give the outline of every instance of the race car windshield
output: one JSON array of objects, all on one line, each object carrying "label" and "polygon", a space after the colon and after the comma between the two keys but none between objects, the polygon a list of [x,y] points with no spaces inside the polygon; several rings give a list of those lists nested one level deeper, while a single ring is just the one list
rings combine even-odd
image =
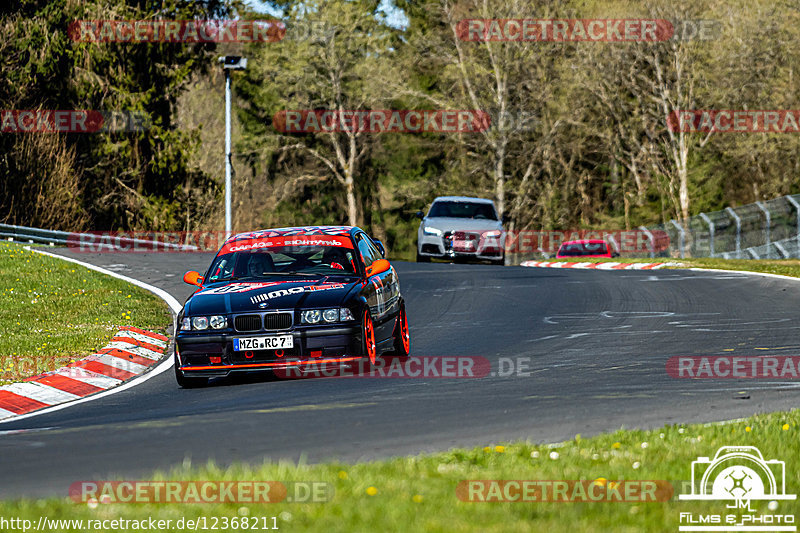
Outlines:
[{"label": "race car windshield", "polygon": [[235,280],[247,280],[272,278],[276,276],[319,277],[338,275],[352,276],[356,274],[355,258],[353,249],[333,246],[274,246],[274,247],[234,251],[218,255],[212,264],[208,278],[208,282]]},{"label": "race car windshield", "polygon": [[462,218],[497,220],[497,216],[492,205],[487,203],[462,202],[450,201],[439,201],[434,203],[431,207],[428,217],[439,217]]},{"label": "race car windshield", "polygon": [[575,243],[564,245],[558,250],[558,255],[572,257],[582,256],[604,255],[609,253],[605,243]]}]

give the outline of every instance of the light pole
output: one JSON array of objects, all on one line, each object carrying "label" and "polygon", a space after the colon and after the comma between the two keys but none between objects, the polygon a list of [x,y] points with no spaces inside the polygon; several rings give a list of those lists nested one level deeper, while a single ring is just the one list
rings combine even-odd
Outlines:
[{"label": "light pole", "polygon": [[225,77],[225,82],[226,86],[225,93],[226,110],[225,125],[225,223],[226,239],[231,236],[232,231],[231,208],[231,175],[232,171],[231,146],[231,71],[236,70],[245,70],[247,63],[247,58],[239,56],[220,56],[218,60],[222,64]]}]

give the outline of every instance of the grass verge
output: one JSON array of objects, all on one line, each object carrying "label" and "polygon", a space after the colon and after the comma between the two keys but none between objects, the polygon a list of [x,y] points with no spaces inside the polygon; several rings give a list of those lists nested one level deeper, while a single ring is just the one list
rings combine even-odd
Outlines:
[{"label": "grass verge", "polygon": [[[720,446],[745,445],[758,447],[766,459],[786,460],[786,488],[788,493],[800,493],[800,411],[773,413],[724,424],[671,426],[651,431],[620,431],[585,439],[579,436],[558,446],[492,443],[483,448],[463,449],[422,456],[351,465],[331,463],[317,465],[265,464],[259,467],[235,466],[221,469],[213,465],[156,473],[154,480],[284,481],[328,483],[334,489],[331,500],[319,503],[207,504],[76,503],[66,498],[43,500],[19,500],[0,503],[0,516],[25,518],[35,523],[43,514],[52,519],[95,520],[156,518],[172,520],[172,532],[179,519],[204,519],[210,527],[213,517],[264,519],[285,531],[427,531],[431,532],[626,531],[679,531],[681,512],[742,516],[738,510],[726,509],[724,502],[677,501],[677,493],[686,492],[682,480],[691,479],[691,463],[699,456],[712,457]],[[671,482],[676,490],[671,500],[659,502],[540,503],[536,502],[468,503],[457,498],[456,488],[462,480],[495,480],[592,480],[607,484],[615,480],[662,480]],[[795,514],[799,510],[797,501],[781,501],[773,508],[768,501],[751,501],[753,509],[764,514]],[[64,531],[79,531],[79,527],[63,527]]]},{"label": "grass verge", "polygon": [[671,263],[675,264],[664,268],[678,269],[693,268],[702,268],[741,271],[750,271],[776,274],[794,277],[800,277],[800,260],[796,259],[776,260],[749,260],[706,258],[678,259],[672,258],[589,258],[582,260],[580,258],[560,259],[543,259],[547,262],[583,262],[598,263],[607,262],[630,263]]},{"label": "grass verge", "polygon": [[51,370],[89,355],[104,345],[121,325],[131,325],[163,333],[171,323],[170,311],[162,300],[145,290],[78,265],[25,250],[23,246],[8,242],[0,242],[0,362],[0,385]]}]

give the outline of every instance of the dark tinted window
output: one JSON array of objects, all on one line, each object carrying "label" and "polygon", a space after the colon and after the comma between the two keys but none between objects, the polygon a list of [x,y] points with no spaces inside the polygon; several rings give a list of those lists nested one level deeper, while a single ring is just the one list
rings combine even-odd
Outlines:
[{"label": "dark tinted window", "polygon": [[494,208],[491,204],[470,202],[446,201],[437,201],[432,206],[427,217],[442,217],[465,218],[480,219],[497,220],[497,216],[495,212]]},{"label": "dark tinted window", "polygon": [[370,266],[374,261],[382,258],[382,257],[376,247],[363,235],[359,234],[357,238],[357,246],[363,260],[364,266]]},{"label": "dark tinted window", "polygon": [[208,282],[214,282],[231,278],[249,280],[268,278],[277,274],[293,272],[309,274],[330,275],[355,273],[355,257],[353,248],[330,246],[274,246],[267,249],[252,249],[221,254],[216,257],[208,273]]}]

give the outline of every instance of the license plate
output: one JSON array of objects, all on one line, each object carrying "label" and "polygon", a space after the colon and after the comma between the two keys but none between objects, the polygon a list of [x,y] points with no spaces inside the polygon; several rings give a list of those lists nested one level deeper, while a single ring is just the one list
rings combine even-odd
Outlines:
[{"label": "license plate", "polygon": [[233,347],[234,351],[267,350],[274,349],[284,349],[293,348],[293,335],[280,335],[278,336],[250,337],[248,338],[237,338],[233,339]]}]

